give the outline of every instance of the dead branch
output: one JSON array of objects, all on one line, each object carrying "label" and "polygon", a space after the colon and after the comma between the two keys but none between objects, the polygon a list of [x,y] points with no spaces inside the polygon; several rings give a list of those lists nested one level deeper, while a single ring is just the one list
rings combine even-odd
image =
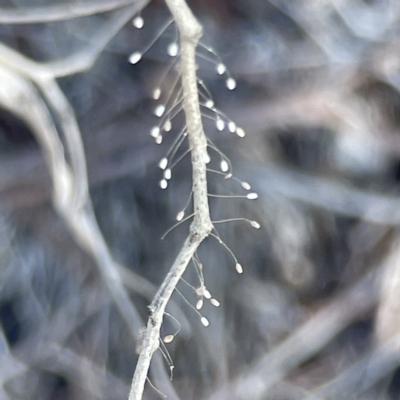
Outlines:
[{"label": "dead branch", "polygon": [[194,219],[190,227],[190,233],[169,272],[159,289],[152,303],[149,307],[150,313],[142,349],[135,371],[129,396],[129,400],[142,400],[144,386],[153,354],[159,346],[159,333],[167,303],[193,255],[202,241],[207,237],[213,227],[209,215],[206,165],[207,155],[207,141],[203,130],[202,121],[198,96],[195,54],[196,46],[202,34],[202,28],[195,18],[184,0],[165,0],[174,18],[179,30],[181,47],[180,66],[184,103],[184,109],[191,153],[193,201],[194,207]]},{"label": "dead branch", "polygon": [[108,0],[104,1],[85,1],[73,4],[67,4],[49,5],[42,7],[38,7],[11,9],[0,8],[0,23],[5,24],[23,24],[42,23],[66,20],[93,15],[110,11],[132,4],[132,0]]}]

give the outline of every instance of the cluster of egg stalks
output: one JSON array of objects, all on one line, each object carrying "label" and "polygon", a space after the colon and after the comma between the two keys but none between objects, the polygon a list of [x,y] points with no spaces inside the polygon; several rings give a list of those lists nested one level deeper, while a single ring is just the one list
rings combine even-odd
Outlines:
[{"label": "cluster of egg stalks", "polygon": [[[213,117],[216,129],[221,132],[227,129],[231,134],[235,134],[240,138],[245,138],[245,131],[216,108],[210,94],[201,105],[214,113],[215,117]],[[158,145],[162,143],[162,132],[169,132],[172,128],[171,118],[167,115],[179,102],[175,101],[171,108],[167,110],[168,99],[164,104],[158,104],[153,111],[154,115],[159,118],[163,118],[162,122],[158,125],[151,127],[150,134]],[[211,296],[211,294],[203,284],[198,288],[195,291],[199,298],[195,307],[191,306],[199,314],[201,323],[206,327],[210,325],[208,319],[200,314],[205,299],[209,300],[214,307],[220,307],[220,302]],[[168,186],[168,182],[172,177],[172,161],[165,157],[160,160],[158,166],[163,172],[163,178],[159,183],[160,189],[166,189]],[[221,160],[219,165],[220,171],[226,179],[232,178],[239,182],[242,188],[247,191],[251,190],[250,184],[239,180],[230,173],[230,164],[227,159],[220,151]],[[226,74],[225,85],[228,90],[234,90],[236,87],[236,81],[230,75],[225,65],[221,62],[214,62],[217,74],[221,76]],[[137,64],[142,58],[144,54],[153,44],[169,25],[168,23],[159,34],[144,51],[140,52],[136,51],[130,55],[129,60],[130,64]],[[180,50],[178,42],[172,42],[167,47],[167,54],[171,57],[178,57]],[[242,195],[220,196],[223,197],[238,197],[253,200],[258,199],[258,194],[254,192],[250,192],[243,196]],[[260,229],[260,224],[256,221],[252,221],[245,218],[237,218],[224,221],[216,221],[221,222],[240,220],[247,221],[253,228]],[[133,19],[132,23],[135,28],[140,29],[144,26],[144,20],[140,15]],[[161,87],[157,87],[153,92],[153,99],[158,102],[161,99],[162,91]],[[231,251],[227,248],[235,260],[235,268],[238,274],[243,274],[243,268]],[[177,334],[168,334],[163,339],[163,343],[171,343]],[[177,214],[176,219],[179,223],[184,221],[185,209]],[[211,159],[207,152],[205,161],[206,164],[210,163]],[[218,57],[213,50],[204,46],[209,51]],[[184,129],[181,135],[186,136],[187,134]],[[219,239],[220,243],[227,246]]]}]

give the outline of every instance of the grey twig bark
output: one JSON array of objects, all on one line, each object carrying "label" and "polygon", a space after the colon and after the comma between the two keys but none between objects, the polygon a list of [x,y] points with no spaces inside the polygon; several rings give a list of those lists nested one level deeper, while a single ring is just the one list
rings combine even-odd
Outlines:
[{"label": "grey twig bark", "polygon": [[165,0],[174,18],[179,30],[181,47],[180,62],[180,69],[184,103],[184,109],[191,153],[193,202],[194,206],[194,219],[190,227],[190,233],[149,308],[149,317],[141,351],[135,371],[129,396],[129,400],[138,400],[142,399],[144,387],[152,357],[159,345],[159,334],[166,306],[176,286],[200,243],[211,233],[212,225],[209,212],[207,189],[206,162],[208,158],[206,137],[203,129],[198,95],[195,53],[198,42],[202,34],[202,27],[195,18],[184,0]]}]

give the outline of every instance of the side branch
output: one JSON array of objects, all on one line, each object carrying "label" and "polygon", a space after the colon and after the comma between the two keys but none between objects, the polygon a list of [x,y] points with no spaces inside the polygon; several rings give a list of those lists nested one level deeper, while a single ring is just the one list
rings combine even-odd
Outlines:
[{"label": "side branch", "polygon": [[192,257],[200,244],[209,234],[212,228],[209,210],[207,191],[207,181],[206,162],[208,158],[207,151],[207,141],[203,129],[198,95],[195,53],[196,47],[202,33],[202,28],[193,15],[184,0],[165,0],[174,18],[180,32],[181,50],[180,66],[184,103],[184,109],[191,153],[192,173],[193,181],[192,185],[194,209],[194,219],[190,228],[190,233],[169,272],[163,282],[149,308],[149,317],[141,351],[134,375],[128,400],[141,400],[152,356],[159,345],[159,334],[166,306],[174,290]]}]

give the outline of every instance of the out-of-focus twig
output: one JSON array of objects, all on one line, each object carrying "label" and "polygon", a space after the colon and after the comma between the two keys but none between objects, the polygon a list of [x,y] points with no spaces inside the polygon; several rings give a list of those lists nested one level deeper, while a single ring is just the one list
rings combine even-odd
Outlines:
[{"label": "out-of-focus twig", "polygon": [[298,3],[282,0],[268,0],[276,7],[295,21],[310,37],[324,52],[329,58],[331,62],[338,63],[347,62],[357,56],[351,53],[343,44],[339,37],[344,36],[337,25],[333,24],[324,24],[322,19],[314,17],[316,11],[315,6],[312,2]]},{"label": "out-of-focus twig", "polygon": [[22,24],[43,23],[55,21],[60,21],[102,13],[110,11],[132,4],[132,0],[108,0],[104,1],[87,1],[77,2],[73,4],[68,4],[67,1],[63,4],[52,4],[42,7],[32,7],[12,9],[0,8],[0,23],[5,24]]},{"label": "out-of-focus twig", "polygon": [[344,20],[349,29],[351,29],[357,36],[372,40],[381,40],[388,29],[398,20],[400,11],[399,4],[396,2],[380,2],[377,4],[372,3],[368,5],[362,2],[348,2],[341,0],[331,0],[330,2]]},{"label": "out-of-focus twig", "polygon": [[74,174],[82,171],[72,171],[65,160],[64,149],[48,111],[32,84],[24,78],[5,68],[0,68],[1,85],[0,100],[1,104],[27,123],[31,128],[41,146],[53,180],[54,194],[53,200],[56,208],[64,219],[71,232],[79,244],[94,257],[110,290],[132,330],[133,337],[140,326],[140,318],[134,309],[124,289],[120,278],[104,240],[96,223],[89,199],[87,187],[82,195],[86,196],[77,203],[73,202],[76,194],[74,181],[82,179],[84,183],[86,179]]},{"label": "out-of-focus twig", "polygon": [[390,252],[390,256],[386,263],[386,268],[383,276],[381,280],[380,297],[379,306],[377,312],[375,324],[375,334],[377,343],[384,345],[390,338],[400,335],[400,300],[399,296],[400,288],[400,252],[399,241],[395,241]]},{"label": "out-of-focus twig", "polygon": [[28,366],[23,363],[17,359],[10,353],[6,353],[0,352],[0,392],[1,398],[6,400],[10,398],[6,393],[4,389],[4,384],[9,380],[27,371]]},{"label": "out-of-focus twig", "polygon": [[105,47],[111,40],[129,20],[147,4],[148,0],[141,0],[132,6],[127,7],[122,10],[117,10],[108,21],[105,22],[101,29],[90,39],[88,44],[80,51],[62,59],[45,63],[41,63],[33,61],[16,51],[0,42],[0,62],[3,64],[36,82],[42,79],[56,78],[82,72],[91,68]]},{"label": "out-of-focus twig", "polygon": [[233,398],[237,400],[245,399],[250,400],[260,399],[265,397],[272,385],[284,379],[285,375],[318,352],[342,330],[361,315],[371,310],[378,300],[378,293],[375,287],[376,278],[382,273],[382,266],[374,272],[364,277],[357,283],[338,296],[318,312],[286,339],[257,361],[237,379],[216,391],[209,399],[214,400],[225,398]]},{"label": "out-of-focus twig", "polygon": [[398,206],[399,199],[395,197],[358,190],[341,183],[299,172],[282,167],[272,166],[261,168],[243,166],[243,169],[253,176],[253,180],[257,189],[266,196],[277,193],[293,200],[298,200],[317,207],[337,213],[353,217],[358,217],[366,221],[391,225],[398,225],[400,222],[400,210]]}]

